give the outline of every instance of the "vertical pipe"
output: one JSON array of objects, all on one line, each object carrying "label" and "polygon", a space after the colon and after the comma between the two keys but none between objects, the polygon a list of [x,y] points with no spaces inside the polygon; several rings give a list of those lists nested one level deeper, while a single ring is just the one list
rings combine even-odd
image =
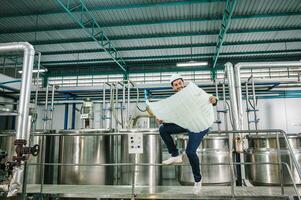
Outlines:
[{"label": "vertical pipe", "polygon": [[128,128],[128,123],[126,119],[125,121],[125,114],[124,112],[125,108],[124,110],[125,106],[125,88],[126,90],[125,82],[123,82],[122,93],[122,116],[123,120],[122,118],[124,125],[123,129],[124,128]]},{"label": "vertical pipe", "polygon": [[238,130],[239,126],[238,116],[237,103],[236,92],[235,87],[234,76],[233,67],[232,63],[228,62],[225,65],[229,88],[230,99],[232,114],[233,124],[233,128],[234,130]]},{"label": "vertical pipe", "polygon": [[67,103],[65,103],[65,107],[64,122],[64,129],[67,130],[68,128],[68,119],[69,115],[68,117],[69,113],[69,104]]},{"label": "vertical pipe", "polygon": [[[235,87],[234,76],[233,67],[232,63],[228,62],[225,65],[226,73],[228,80],[229,90],[230,98],[233,123],[233,128],[235,131],[239,129],[238,113],[237,108],[237,103]],[[240,166],[236,166],[237,172],[237,185],[241,185],[241,168]],[[234,146],[233,143],[233,139],[236,138],[235,135],[236,134],[229,134],[229,142],[230,146]],[[240,155],[239,153],[235,153],[235,160],[238,162],[240,162]],[[232,162],[233,159],[232,153],[232,149],[230,149],[230,153],[229,154],[230,158],[230,162]],[[233,163],[231,163],[231,167],[234,175],[234,168]],[[231,182],[231,188],[234,187]]]},{"label": "vertical pipe", "polygon": [[248,82],[245,83],[246,93],[246,104],[247,116],[248,126],[248,130],[250,130],[250,122],[249,109],[250,111],[249,106],[249,97],[248,86]]},{"label": "vertical pipe", "polygon": [[116,118],[115,121],[115,130],[118,130],[118,124],[119,126],[118,120],[119,116],[118,101],[118,83],[116,83],[115,86],[115,103],[114,110]]},{"label": "vertical pipe", "polygon": [[256,94],[255,87],[254,76],[252,76],[251,83],[252,81],[252,86],[253,100],[254,112],[253,110],[254,114],[254,120],[255,130],[259,129],[258,128],[257,122],[258,124],[257,117],[257,113],[256,108],[257,110]]},{"label": "vertical pipe", "polygon": [[31,91],[32,79],[32,75],[34,56],[35,52],[33,46],[26,42],[19,42],[15,43],[5,43],[0,45],[0,52],[19,51],[23,51],[23,61],[22,72],[23,70],[22,76],[20,93],[19,104],[18,113],[19,113],[17,122],[16,135],[16,139],[25,139],[28,133],[25,131],[27,131],[29,111],[29,106]]},{"label": "vertical pipe", "polygon": [[109,124],[109,128],[112,129],[113,127],[113,119],[114,103],[114,93],[113,86],[114,85],[110,84],[110,111]]},{"label": "vertical pipe", "polygon": [[[72,103],[72,118],[71,129],[75,129],[75,125],[76,111],[76,103]],[[73,100],[77,99],[75,98],[77,97],[73,97]]]},{"label": "vertical pipe", "polygon": [[39,51],[38,56],[38,67],[37,78],[36,76],[37,80],[36,88],[35,95],[35,108],[37,108],[38,95],[39,85],[40,66],[41,57],[41,53]]},{"label": "vertical pipe", "polygon": [[[19,101],[18,114],[17,119],[16,136],[16,140],[26,140],[29,135],[28,128],[30,128],[29,122],[31,121],[29,115],[29,108],[31,92],[32,80],[32,74],[33,66],[35,51],[32,45],[26,42],[19,42],[17,43],[8,43],[0,44],[0,52],[19,51],[23,51],[23,60],[22,71],[23,71],[22,75],[20,92]],[[17,170],[13,175],[17,178],[11,182],[10,181],[10,186],[15,187],[15,193],[21,189],[22,185],[21,181],[19,181],[22,177],[22,173],[18,173],[18,168],[21,170],[24,167],[20,166],[16,168]],[[16,184],[20,183],[21,185]]]},{"label": "vertical pipe", "polygon": [[53,125],[53,118],[54,104],[54,97],[55,89],[55,85],[52,85],[52,91],[51,98],[51,102],[50,117],[50,128],[52,131]]},{"label": "vertical pipe", "polygon": [[224,114],[224,118],[225,130],[228,131],[228,122],[227,109],[228,111],[227,106],[226,91],[225,87],[225,83],[222,84],[223,92],[223,104]]},{"label": "vertical pipe", "polygon": [[[218,105],[216,105],[217,119],[217,123],[218,131],[222,130],[221,129],[221,125],[220,114],[218,107]],[[218,83],[219,82],[215,81],[215,95],[218,99],[219,98],[218,87]]]},{"label": "vertical pipe", "polygon": [[243,115],[242,98],[241,84],[240,73],[240,68],[235,68],[235,86],[237,103],[238,121],[238,130],[243,130]]},{"label": "vertical pipe", "polygon": [[126,120],[129,127],[130,125],[129,123],[130,119],[130,82],[128,79],[127,84],[127,119]]},{"label": "vertical pipe", "polygon": [[106,118],[106,91],[105,84],[103,84],[103,95],[102,93],[103,97],[102,95],[103,101],[102,108],[101,112],[102,110],[101,116],[102,116],[100,120],[101,120],[101,127],[104,128],[109,128],[106,126],[105,125],[104,121],[108,120]]},{"label": "vertical pipe", "polygon": [[45,104],[44,116],[43,123],[43,130],[45,131],[47,129],[48,115],[48,100],[49,90],[49,86],[47,83],[46,89]]}]

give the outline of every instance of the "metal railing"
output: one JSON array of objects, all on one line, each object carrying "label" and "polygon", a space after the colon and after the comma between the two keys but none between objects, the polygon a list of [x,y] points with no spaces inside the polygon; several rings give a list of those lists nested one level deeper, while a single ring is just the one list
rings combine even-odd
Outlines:
[{"label": "metal railing", "polygon": [[[300,178],[301,178],[301,171],[299,165],[288,140],[287,135],[283,130],[277,129],[269,129],[265,130],[254,130],[232,131],[213,131],[209,134],[221,134],[244,133],[257,133],[276,133],[277,145],[277,163],[269,162],[254,163],[250,162],[239,162],[219,163],[201,163],[201,165],[263,165],[268,165],[266,164],[275,165],[279,165],[279,174],[281,189],[281,195],[284,195],[284,186],[282,178],[283,174],[283,166],[287,169],[295,191],[299,200],[301,200],[300,195],[293,177],[292,173],[288,164],[281,161],[280,148],[279,137],[279,133],[283,135],[294,166],[297,171]],[[132,172],[133,174],[131,187],[132,189],[132,195],[133,200],[136,196],[135,191],[136,184],[134,178],[136,171],[134,170],[136,166],[166,166],[166,165],[155,163],[114,163],[92,164],[87,164],[65,163],[26,163],[29,165],[39,165],[46,166],[44,165],[61,166],[132,166]],[[116,132],[118,133],[78,133],[64,134],[64,136],[91,136],[110,135],[114,136],[121,135],[127,135],[127,133],[122,133]],[[232,180],[231,183],[231,196],[235,198],[235,174],[231,171]],[[49,133],[45,134],[32,134],[32,136],[60,136],[63,134],[57,133]],[[44,174],[42,173],[41,181],[40,194],[43,194]],[[142,134],[149,135],[157,135],[157,133],[152,132],[148,133],[146,132]],[[0,134],[0,136],[5,137],[13,136],[10,134]],[[26,195],[26,189],[22,190],[22,196],[25,197]],[[187,164],[177,164],[177,166],[190,166]],[[24,182],[24,186],[26,187],[26,175],[25,173]],[[42,149],[45,151],[45,148]],[[232,153],[232,151],[229,152]]]}]

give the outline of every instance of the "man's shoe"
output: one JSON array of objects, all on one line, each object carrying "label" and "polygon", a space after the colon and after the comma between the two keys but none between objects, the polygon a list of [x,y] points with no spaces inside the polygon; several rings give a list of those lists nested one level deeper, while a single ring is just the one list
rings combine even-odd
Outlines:
[{"label": "man's shoe", "polygon": [[177,155],[179,156],[171,157],[168,159],[163,161],[162,164],[169,165],[175,163],[182,163],[182,155]]},{"label": "man's shoe", "polygon": [[200,182],[196,182],[194,183],[193,192],[194,194],[198,194],[200,192],[202,185],[201,180]]}]

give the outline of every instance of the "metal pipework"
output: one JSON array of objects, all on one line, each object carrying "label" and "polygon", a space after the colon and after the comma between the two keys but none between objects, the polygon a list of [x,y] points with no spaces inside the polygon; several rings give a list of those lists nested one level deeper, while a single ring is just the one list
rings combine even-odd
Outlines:
[{"label": "metal pipework", "polygon": [[243,116],[242,97],[241,82],[240,73],[240,69],[243,68],[265,68],[272,67],[276,68],[287,67],[301,66],[301,61],[286,61],[282,62],[244,62],[238,63],[234,66],[235,76],[235,84],[237,100],[238,114],[239,114],[240,130],[244,129],[243,128]]},{"label": "metal pipework", "polygon": [[238,130],[239,126],[238,116],[237,103],[237,97],[235,87],[234,76],[233,67],[232,63],[228,62],[225,65],[225,75],[227,76],[229,89],[230,99],[232,115],[233,123],[233,130]]},{"label": "metal pipework", "polygon": [[[221,130],[220,113],[218,110],[218,105],[216,105],[215,109],[216,107],[217,116],[217,120],[216,118],[218,130],[219,132]],[[215,95],[218,99],[219,98],[218,85],[219,84],[216,80],[215,83]]]},{"label": "metal pipework", "polygon": [[46,88],[45,103],[44,113],[43,126],[43,127],[44,132],[47,128],[48,112],[48,101],[49,89],[49,85],[47,84]]},{"label": "metal pipework", "polygon": [[54,97],[55,89],[55,85],[52,85],[51,101],[51,105],[50,116],[50,121],[51,119],[50,124],[50,130],[52,130],[53,122],[53,118],[54,104]]},{"label": "metal pipework", "polygon": [[16,135],[16,139],[26,139],[28,134],[26,130],[28,130],[27,125],[28,127],[28,121],[29,107],[31,91],[32,77],[33,63],[34,59],[35,51],[32,45],[26,42],[18,42],[14,43],[6,43],[0,44],[0,52],[23,51],[23,62],[22,71],[23,71],[22,75],[20,93],[18,113],[19,113],[17,122]]}]

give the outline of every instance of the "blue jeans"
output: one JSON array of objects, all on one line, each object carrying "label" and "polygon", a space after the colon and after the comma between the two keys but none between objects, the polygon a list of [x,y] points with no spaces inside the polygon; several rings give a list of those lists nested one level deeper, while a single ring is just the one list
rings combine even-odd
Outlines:
[{"label": "blue jeans", "polygon": [[204,136],[208,133],[209,129],[207,129],[201,132],[197,133],[192,132],[177,125],[172,123],[164,123],[160,125],[159,129],[160,135],[162,139],[166,145],[171,156],[174,157],[179,155],[179,151],[176,146],[172,137],[171,138],[171,134],[177,134],[185,132],[187,132],[189,137],[186,149],[186,154],[189,160],[192,170],[195,182],[200,182],[202,177],[200,172],[199,159],[197,154],[196,151],[200,144]]}]

